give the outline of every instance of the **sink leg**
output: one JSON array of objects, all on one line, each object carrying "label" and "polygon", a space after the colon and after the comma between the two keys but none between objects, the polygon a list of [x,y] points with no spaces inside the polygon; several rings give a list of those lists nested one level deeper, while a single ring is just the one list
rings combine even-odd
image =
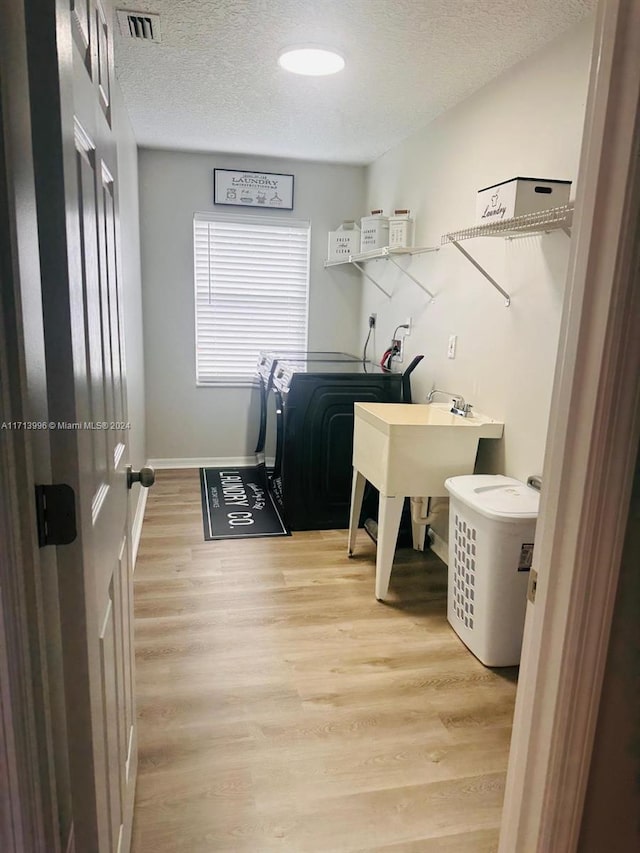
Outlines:
[{"label": "sink leg", "polygon": [[355,544],[359,521],[362,505],[366,479],[361,473],[354,468],[353,471],[352,490],[350,512],[348,542],[348,556],[352,555]]},{"label": "sink leg", "polygon": [[380,504],[378,526],[378,535],[376,561],[376,574],[375,595],[378,600],[384,600],[388,590],[400,521],[404,500],[403,496],[391,497],[380,495]]},{"label": "sink leg", "polygon": [[417,523],[412,520],[412,531],[413,549],[419,551],[423,551],[426,535],[427,525]]}]

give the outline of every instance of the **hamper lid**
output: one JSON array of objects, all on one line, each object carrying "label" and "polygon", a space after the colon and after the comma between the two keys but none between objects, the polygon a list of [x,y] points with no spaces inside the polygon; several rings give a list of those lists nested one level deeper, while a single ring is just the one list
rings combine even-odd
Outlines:
[{"label": "hamper lid", "polygon": [[451,496],[471,507],[485,517],[507,521],[514,521],[537,518],[539,506],[540,492],[516,479],[500,475],[466,475],[447,479],[444,484]]}]

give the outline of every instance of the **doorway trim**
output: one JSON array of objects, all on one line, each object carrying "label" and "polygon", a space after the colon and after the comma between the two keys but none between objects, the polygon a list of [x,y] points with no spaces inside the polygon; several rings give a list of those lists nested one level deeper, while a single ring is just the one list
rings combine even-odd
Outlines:
[{"label": "doorway trim", "polygon": [[[37,250],[37,230],[30,232],[36,221],[26,199],[31,188],[28,162],[20,169],[22,197],[18,201],[13,181],[19,157],[28,159],[29,139],[25,135],[24,111],[13,109],[24,91],[25,77],[7,75],[4,61],[0,70],[0,426],[0,565],[0,849],[9,853],[60,851],[49,710],[46,654],[33,493],[29,488],[33,483],[30,435],[24,430],[5,428],[6,423],[29,420],[26,387],[19,284],[21,274],[18,242],[19,228],[26,226]],[[0,54],[24,72],[19,12],[14,8],[3,17],[0,39]]]},{"label": "doorway trim", "polygon": [[[601,0],[600,5],[580,180],[585,189],[576,213],[569,282],[553,399],[536,560],[539,577],[536,605],[529,604],[500,848],[503,853],[576,849],[619,569],[623,527],[628,511],[633,459],[640,431],[638,380],[640,341],[633,341],[633,320],[638,318],[639,296],[633,281],[633,262],[638,263],[632,223],[638,223],[640,176],[629,155],[638,141],[638,81],[637,54],[640,43],[640,4],[635,0]],[[13,611],[8,628],[26,629],[26,615]],[[29,492],[27,482],[15,485],[21,499]],[[19,521],[19,505],[9,507],[13,522]],[[45,789],[49,781],[42,771],[38,784]],[[24,553],[17,573],[26,571]],[[19,677],[28,684],[28,668]]]},{"label": "doorway trim", "polygon": [[534,568],[539,572],[535,602],[528,605],[499,851],[503,853],[524,850],[539,853],[555,849],[570,853],[577,849],[598,713],[640,431],[640,303],[640,164],[636,155],[640,145],[640,3],[635,0],[599,0],[570,261],[551,410]]},{"label": "doorway trim", "polygon": [[[0,433],[0,492],[3,496],[0,509],[0,629],[3,651],[0,655],[1,724],[5,725],[0,744],[9,762],[7,800],[11,805],[9,838],[4,836],[4,802],[0,832],[0,848],[11,852],[58,853],[61,847],[62,814],[58,797],[50,695],[49,664],[52,637],[47,629],[56,618],[45,606],[45,573],[50,581],[57,573],[56,555],[50,551],[45,556],[38,546],[34,489],[35,477],[46,483],[50,474],[48,439],[41,430],[3,429]],[[42,331],[35,319],[41,287],[32,146],[31,119],[24,3],[15,3],[3,8],[0,46],[0,423],[15,421],[24,423],[48,420],[42,389],[40,350]]]}]

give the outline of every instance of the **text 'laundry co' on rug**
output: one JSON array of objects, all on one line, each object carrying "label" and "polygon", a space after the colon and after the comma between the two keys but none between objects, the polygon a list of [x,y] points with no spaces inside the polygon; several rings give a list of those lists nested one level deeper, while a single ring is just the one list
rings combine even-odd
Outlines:
[{"label": "text 'laundry co' on rug", "polygon": [[263,466],[247,467],[205,468],[200,469],[203,520],[205,540],[212,540],[236,538],[249,538],[290,535],[267,486],[266,473]]}]

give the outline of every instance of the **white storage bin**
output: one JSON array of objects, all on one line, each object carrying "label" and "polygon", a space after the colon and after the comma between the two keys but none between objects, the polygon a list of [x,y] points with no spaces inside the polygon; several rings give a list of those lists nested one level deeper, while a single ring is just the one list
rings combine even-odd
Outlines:
[{"label": "white storage bin", "polygon": [[448,596],[448,620],[460,638],[483,664],[493,667],[518,665],[520,658],[525,616],[528,584],[539,503],[539,492],[518,480],[500,475],[466,475],[447,479],[444,484],[450,495]]},{"label": "white storage bin", "polygon": [[523,177],[517,177],[480,190],[477,194],[476,213],[476,224],[483,225],[510,219],[516,216],[533,213],[560,206],[569,202],[571,181],[562,181]]},{"label": "white storage bin", "polygon": [[410,216],[410,211],[407,209],[402,210],[396,209],[393,215],[389,217],[389,247],[400,248],[407,248],[413,246],[413,221]]},{"label": "white storage bin", "polygon": [[354,221],[345,221],[337,230],[329,232],[328,237],[328,260],[342,260],[347,261],[350,255],[359,253],[360,249],[360,229]]},{"label": "white storage bin", "polygon": [[360,251],[365,252],[385,247],[389,245],[389,218],[383,215],[383,210],[373,210],[370,216],[361,218],[361,228]]}]

